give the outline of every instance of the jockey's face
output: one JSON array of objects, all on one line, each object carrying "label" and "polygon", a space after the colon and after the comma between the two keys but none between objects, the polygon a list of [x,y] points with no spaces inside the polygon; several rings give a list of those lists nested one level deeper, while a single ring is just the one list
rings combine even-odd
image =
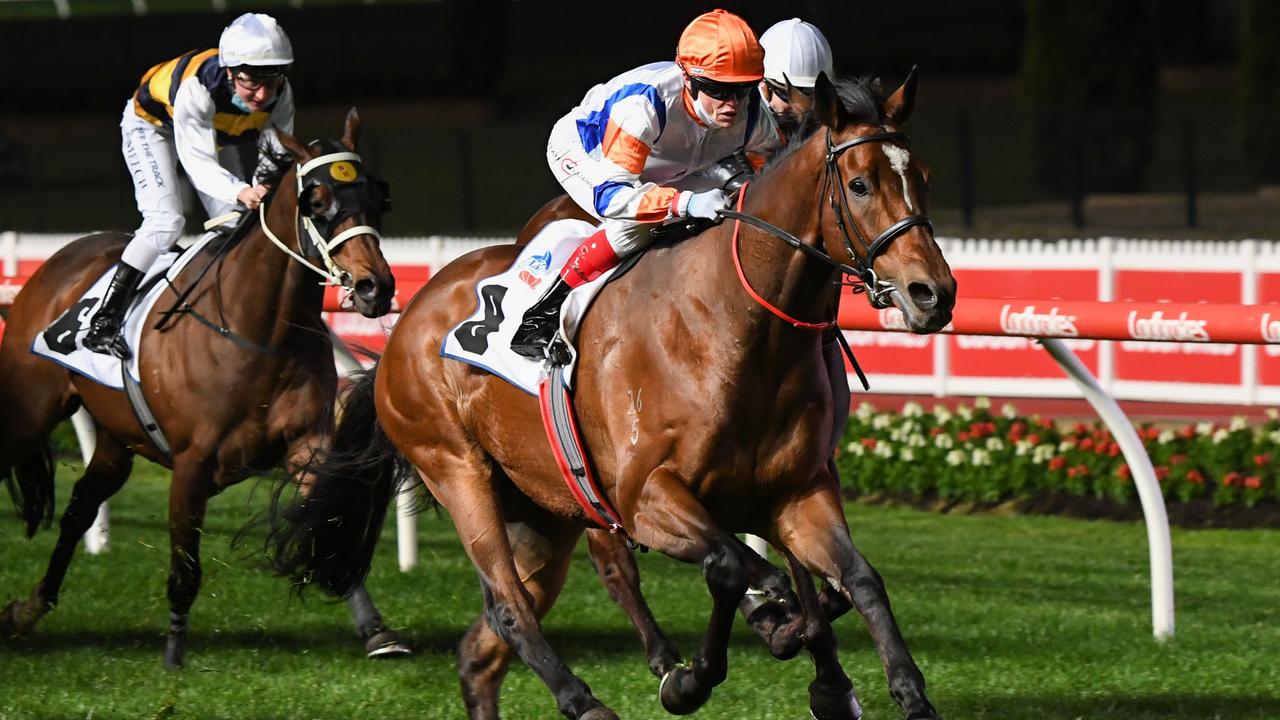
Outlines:
[{"label": "jockey's face", "polygon": [[228,68],[227,75],[237,96],[253,111],[263,111],[273,99],[284,81],[284,75],[276,75],[261,77],[252,76],[242,71],[234,72]]},{"label": "jockey's face", "polygon": [[727,128],[733,125],[750,93],[755,91],[754,83],[735,84],[713,83],[702,80],[696,80],[686,77],[686,86],[692,98],[696,94],[694,101],[699,103],[706,116],[712,119],[718,127]]},{"label": "jockey's face", "polygon": [[789,93],[786,87],[767,80],[762,80],[759,85],[760,90],[772,111],[776,114],[781,115],[792,111],[794,106],[793,99],[790,95],[790,92],[798,92],[804,94],[807,98],[812,96],[812,88],[798,88],[793,86]]}]

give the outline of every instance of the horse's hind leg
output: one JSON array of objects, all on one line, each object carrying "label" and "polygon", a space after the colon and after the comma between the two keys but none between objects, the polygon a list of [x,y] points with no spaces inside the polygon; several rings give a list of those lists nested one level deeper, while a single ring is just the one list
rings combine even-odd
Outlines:
[{"label": "horse's hind leg", "polygon": [[347,600],[347,605],[352,617],[353,625],[359,638],[365,642],[366,656],[371,659],[389,659],[409,656],[412,652],[410,646],[394,631],[386,627],[384,620],[374,604],[363,582]]},{"label": "horse's hind leg", "polygon": [[589,529],[587,533],[589,557],[602,583],[613,600],[625,613],[640,637],[651,673],[660,678],[682,661],[678,650],[660,629],[640,590],[640,577],[633,553],[626,545],[622,537],[603,529]]},{"label": "horse's hind leg", "polygon": [[11,603],[0,617],[0,633],[19,635],[29,632],[38,620],[56,605],[62,584],[76,548],[84,534],[95,520],[100,505],[120,489],[129,476],[133,454],[122,445],[106,434],[100,433],[94,454],[82,477],[74,485],[70,501],[61,519],[59,536],[45,574],[26,601]]},{"label": "horse's hind leg", "polygon": [[[430,491],[450,512],[463,545],[478,572],[485,595],[484,620],[474,625],[461,645],[459,661],[460,675],[470,718],[497,718],[497,688],[505,672],[507,659],[495,641],[500,640],[520,657],[551,691],[563,716],[580,720],[609,720],[618,717],[593,696],[587,684],[575,676],[547,642],[539,623],[539,606],[550,606],[560,588],[571,548],[578,536],[576,529],[564,539],[524,518],[511,518],[541,532],[525,539],[509,539],[507,517],[498,500],[495,474],[487,458],[473,456],[460,460],[436,447],[430,452],[407,453],[427,481]],[[435,478],[447,478],[445,483],[435,482]],[[550,540],[546,550],[537,549]]]},{"label": "horse's hind leg", "polygon": [[[517,572],[538,619],[545,617],[561,591],[580,529],[566,525],[527,503],[519,500],[521,520],[508,522],[507,531]],[[497,611],[496,598],[481,575],[481,584],[485,602],[485,614],[474,623],[460,645],[459,669],[464,699],[472,718],[497,718],[499,690],[512,656],[512,647],[494,629],[493,625]]]},{"label": "horse's hind leg", "polygon": [[882,579],[853,545],[833,481],[828,491],[807,494],[781,510],[777,524],[778,536],[786,548],[801,563],[838,590],[860,612],[871,634],[885,670],[891,696],[903,710],[908,720],[924,720],[938,717],[936,711],[925,695],[925,679],[912,657],[892,613]]}]

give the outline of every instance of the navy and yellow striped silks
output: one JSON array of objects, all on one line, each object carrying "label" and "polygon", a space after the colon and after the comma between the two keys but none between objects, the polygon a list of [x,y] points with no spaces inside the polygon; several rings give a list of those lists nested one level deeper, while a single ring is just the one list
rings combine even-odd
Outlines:
[{"label": "navy and yellow striped silks", "polygon": [[[237,107],[232,100],[234,91],[226,77],[225,69],[219,66],[217,49],[190,51],[176,58],[153,66],[143,76],[139,87],[134,95],[134,107],[137,115],[155,126],[173,129],[173,106],[180,83],[194,76],[209,92],[215,104],[214,127],[218,146],[255,142],[269,117],[271,108],[279,98],[274,98],[266,110],[249,112]],[[279,92],[287,92],[287,83]]]}]

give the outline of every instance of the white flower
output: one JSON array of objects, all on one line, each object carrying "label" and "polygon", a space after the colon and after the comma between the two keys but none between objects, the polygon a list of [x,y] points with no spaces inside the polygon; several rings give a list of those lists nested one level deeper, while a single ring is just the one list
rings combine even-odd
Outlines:
[{"label": "white flower", "polygon": [[1214,431],[1214,427],[1212,422],[1201,422],[1196,425],[1196,434],[1203,436],[1208,436]]},{"label": "white flower", "polygon": [[957,466],[965,462],[967,458],[967,454],[962,450],[956,449],[950,451],[945,457],[946,463],[951,466]]},{"label": "white flower", "polygon": [[901,428],[904,437],[916,433],[920,427],[917,421],[909,419],[902,423]]},{"label": "white flower", "polygon": [[924,412],[923,408],[919,403],[912,401],[908,401],[903,406],[901,413],[905,418],[918,417],[922,416]]},{"label": "white flower", "polygon": [[1005,446],[1003,440],[999,437],[995,436],[991,436],[986,439],[985,446],[988,451],[997,452],[1004,449]]},{"label": "white flower", "polygon": [[1010,419],[1015,419],[1018,415],[1017,407],[1010,403],[1006,403],[1002,405],[1001,413],[1004,417]]},{"label": "white flower", "polygon": [[853,442],[848,444],[847,449],[848,452],[855,456],[860,457],[865,456],[865,447],[859,442]]},{"label": "white flower", "polygon": [[1058,452],[1067,452],[1073,448],[1074,448],[1074,444],[1069,441],[1065,440],[1060,442],[1057,448]]},{"label": "white flower", "polygon": [[991,463],[991,456],[986,450],[978,449],[974,449],[972,452],[972,464],[976,466],[989,466]]},{"label": "white flower", "polygon": [[1224,428],[1220,428],[1213,433],[1212,438],[1212,442],[1215,444],[1219,444],[1230,435],[1230,431]]},{"label": "white flower", "polygon": [[1015,456],[1025,456],[1033,450],[1034,446],[1029,440],[1020,440],[1015,443]]},{"label": "white flower", "polygon": [[1039,464],[1049,461],[1055,454],[1055,450],[1052,445],[1047,443],[1036,446],[1033,452],[1033,463]]},{"label": "white flower", "polygon": [[934,445],[940,449],[949,449],[954,447],[954,440],[951,435],[945,433],[941,433],[934,437]]},{"label": "white flower", "polygon": [[957,406],[956,413],[961,419],[967,421],[972,420],[974,414],[972,409],[968,406],[963,404]]},{"label": "white flower", "polygon": [[872,420],[872,428],[878,430],[888,428],[892,423],[892,418],[889,414],[885,413],[876,415]]},{"label": "white flower", "polygon": [[927,441],[924,435],[919,433],[916,433],[907,438],[907,442],[908,446],[922,448],[927,445]]},{"label": "white flower", "polygon": [[1236,415],[1231,418],[1229,429],[1232,431],[1237,431],[1245,429],[1249,426],[1247,420],[1243,415]]},{"label": "white flower", "polygon": [[899,456],[902,461],[909,462],[914,462],[915,458],[915,451],[910,447],[903,447],[900,451]]},{"label": "white flower", "polygon": [[1268,432],[1268,440],[1273,444],[1280,444],[1280,430]]},{"label": "white flower", "polygon": [[936,404],[933,409],[933,414],[938,423],[944,424],[952,418],[952,412],[942,404]]},{"label": "white flower", "polygon": [[982,396],[974,398],[974,408],[985,410],[990,409],[991,405],[989,398]]},{"label": "white flower", "polygon": [[891,441],[899,442],[903,440],[904,436],[904,429],[900,426],[892,429],[889,436]]},{"label": "white flower", "polygon": [[1162,445],[1166,445],[1174,441],[1176,438],[1175,431],[1168,429],[1161,431],[1157,438],[1157,442]]},{"label": "white flower", "polygon": [[892,459],[894,456],[894,447],[888,442],[882,441],[877,443],[873,451],[875,456],[886,459]]},{"label": "white flower", "polygon": [[1274,420],[1280,419],[1280,409],[1274,408],[1269,408],[1265,410],[1269,419]]}]

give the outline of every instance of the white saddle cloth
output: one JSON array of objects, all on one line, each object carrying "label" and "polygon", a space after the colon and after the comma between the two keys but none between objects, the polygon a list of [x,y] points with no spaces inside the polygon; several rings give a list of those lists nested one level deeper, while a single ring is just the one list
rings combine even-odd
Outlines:
[{"label": "white saddle cloth", "polygon": [[[476,288],[478,303],[476,311],[448,332],[441,347],[440,354],[487,370],[532,395],[537,396],[540,378],[548,372],[543,363],[517,354],[510,350],[510,340],[527,310],[555,278],[580,242],[595,231],[598,226],[579,220],[559,220],[548,225],[525,247],[511,267],[500,274],[480,281]],[[565,386],[570,387],[577,358],[576,350],[572,346],[576,331],[588,306],[613,273],[613,268],[598,278],[571,291],[562,307],[560,318],[560,333],[569,342],[572,359],[564,373]]]},{"label": "white saddle cloth", "polygon": [[[123,389],[122,361],[113,355],[96,353],[83,347],[83,339],[89,328],[89,321],[97,311],[115,269],[114,264],[86,291],[82,297],[33,340],[31,352],[52,360],[79,374],[112,388]],[[131,377],[136,381],[141,381],[138,368],[140,340],[145,318],[169,284],[162,280],[155,283],[144,296],[133,303],[126,313],[123,335],[132,354],[128,367]],[[169,279],[174,279],[204,245],[217,235],[207,234],[180,255],[177,251],[160,255],[142,280],[143,285],[161,273],[166,273]]]}]

